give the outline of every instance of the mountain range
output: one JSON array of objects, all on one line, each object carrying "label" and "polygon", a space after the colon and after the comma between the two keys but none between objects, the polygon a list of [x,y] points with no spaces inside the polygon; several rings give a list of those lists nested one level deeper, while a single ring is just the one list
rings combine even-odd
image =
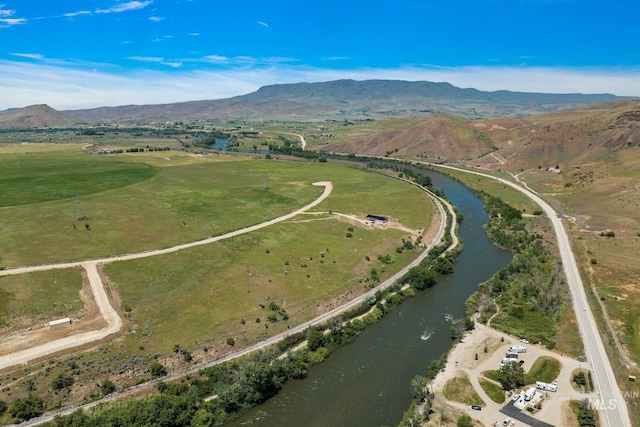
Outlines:
[{"label": "mountain range", "polygon": [[364,81],[338,80],[329,82],[284,84],[265,86],[252,93],[227,99],[195,101],[152,105],[132,105],[75,110],[68,110],[61,113],[42,105],[10,110],[0,114],[0,128],[13,128],[64,127],[85,122],[112,122],[126,124],[164,123],[168,121],[293,121],[358,120],[421,116],[430,113],[445,113],[465,118],[476,119],[491,117],[523,117],[623,98],[608,94],[556,94],[501,91],[489,92],[472,89],[462,89],[448,83],[396,81],[392,80],[370,80]]},{"label": "mountain range", "polygon": [[469,118],[504,117],[521,117],[622,98],[607,94],[554,94],[501,91],[487,92],[474,89],[462,89],[447,83],[397,81],[391,80],[370,80],[364,81],[338,80],[329,82],[284,84],[265,86],[252,93],[227,99],[198,101],[153,105],[133,105],[66,111],[69,115],[90,121],[109,121],[132,124],[173,121],[214,120],[224,121],[243,120],[264,120],[287,121],[380,119],[417,116],[437,112]]}]

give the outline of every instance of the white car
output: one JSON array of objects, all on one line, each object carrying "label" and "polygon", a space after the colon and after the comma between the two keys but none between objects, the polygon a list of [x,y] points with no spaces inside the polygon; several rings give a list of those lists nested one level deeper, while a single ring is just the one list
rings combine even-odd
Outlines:
[{"label": "white car", "polygon": [[521,342],[525,344],[529,344],[529,341],[527,339],[523,338],[519,340],[521,341]]}]

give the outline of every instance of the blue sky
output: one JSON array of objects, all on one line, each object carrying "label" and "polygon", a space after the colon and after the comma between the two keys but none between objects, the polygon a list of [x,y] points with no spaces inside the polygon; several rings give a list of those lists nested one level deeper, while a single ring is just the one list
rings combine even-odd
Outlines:
[{"label": "blue sky", "polygon": [[505,89],[531,92],[582,93],[610,93],[640,97],[640,4],[635,0],[411,0],[378,1],[202,0],[62,0],[0,0],[0,110],[44,102],[58,109],[225,98],[248,93],[266,84],[323,81],[345,78],[447,81],[457,86],[491,90]]}]

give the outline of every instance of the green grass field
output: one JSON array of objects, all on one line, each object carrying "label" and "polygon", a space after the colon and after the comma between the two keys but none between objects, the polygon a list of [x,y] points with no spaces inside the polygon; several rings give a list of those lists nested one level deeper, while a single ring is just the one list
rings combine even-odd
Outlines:
[{"label": "green grass field", "polygon": [[32,326],[39,322],[45,322],[62,317],[67,317],[76,311],[81,309],[83,305],[79,295],[82,284],[82,277],[80,271],[76,269],[63,269],[29,273],[12,276],[0,276],[0,328],[11,327],[12,329]]},{"label": "green grass field", "polygon": [[556,359],[549,357],[539,357],[534,363],[530,370],[525,375],[525,380],[526,384],[535,384],[536,381],[540,381],[550,383],[558,378],[561,368],[561,363]]},{"label": "green grass field", "polygon": [[[282,162],[227,156],[185,157],[183,152],[146,153],[135,156],[82,156],[74,149],[54,153],[53,165],[40,169],[47,162],[39,158],[23,167],[44,186],[39,192],[47,194],[47,182],[54,188],[68,188],[67,194],[60,190],[57,199],[44,202],[44,195],[30,197],[35,203],[0,208],[3,220],[0,224],[0,267],[89,259],[112,255],[150,250],[201,239],[275,218],[305,205],[319,196],[323,189],[310,185],[317,180],[333,180],[335,185],[334,195],[318,209],[353,214],[377,213],[397,218],[413,229],[430,221],[430,209],[419,211],[413,205],[413,199],[422,197],[417,190],[408,189],[376,174],[369,174],[332,163]],[[78,158],[86,159],[88,165],[78,169],[89,171],[95,162],[101,166],[92,179],[100,191],[80,193],[81,212],[89,218],[78,222],[75,176],[63,174],[63,178],[47,179],[47,175],[64,168],[65,158],[71,167],[79,162]],[[7,178],[15,179],[19,173],[14,170]],[[2,169],[0,179],[5,177]]]},{"label": "green grass field", "polygon": [[480,385],[485,392],[491,399],[493,401],[497,403],[503,403],[506,399],[504,391],[501,386],[490,381],[484,380],[479,380]]},{"label": "green grass field", "polygon": [[124,157],[92,156],[70,156],[65,153],[44,155],[32,154],[4,154],[0,156],[0,207],[24,205],[63,199],[75,198],[76,193],[84,196],[130,185],[152,178],[160,170]]},{"label": "green grass field", "polygon": [[485,402],[481,398],[474,390],[467,376],[454,378],[447,381],[443,389],[443,395],[446,399],[470,405],[480,405],[484,406]]},{"label": "green grass field", "polygon": [[[187,345],[212,339],[223,340],[230,337],[242,345],[281,331],[310,319],[335,295],[351,291],[354,297],[367,289],[370,268],[389,275],[407,263],[415,254],[396,255],[395,248],[407,234],[396,230],[371,230],[355,227],[352,239],[345,236],[349,224],[333,220],[319,220],[310,222],[289,222],[214,244],[162,256],[110,264],[105,270],[115,284],[124,304],[132,306],[132,315],[139,332],[126,336],[127,348],[135,351],[142,344],[146,351],[166,352],[175,344]],[[273,301],[287,312],[288,319],[270,323],[267,318],[271,311],[263,308]],[[378,254],[394,254],[397,262],[390,266],[384,266],[377,259]]]},{"label": "green grass field", "polygon": [[[13,183],[2,196],[6,203],[0,207],[0,267],[89,259],[161,248],[218,235],[289,213],[316,199],[324,190],[311,184],[317,181],[331,181],[335,187],[330,197],[308,214],[235,238],[162,256],[108,264],[103,268],[121,299],[129,325],[124,337],[86,353],[71,355],[57,362],[53,371],[45,362],[32,367],[40,378],[35,386],[39,393],[47,393],[52,373],[82,359],[78,384],[109,377],[122,386],[147,376],[146,366],[159,358],[171,369],[183,363],[171,350],[177,344],[193,352],[196,358],[204,357],[204,346],[216,353],[227,349],[226,338],[233,338],[239,347],[288,329],[357,296],[373,286],[372,276],[385,279],[415,258],[419,250],[395,252],[412,233],[393,228],[369,228],[334,213],[363,217],[369,213],[388,216],[414,231],[430,225],[434,208],[426,195],[411,185],[336,162],[276,161],[247,156],[214,155],[200,156],[176,151],[97,156],[75,144],[0,145],[0,164],[11,165],[0,171],[0,178]],[[83,307],[79,297],[81,274],[76,269],[0,278],[0,309],[8,329],[15,326],[16,319],[60,317]],[[19,376],[14,385],[0,393],[0,399],[26,394],[27,377]],[[85,186],[79,189],[82,213],[89,218],[78,222],[74,182],[81,180]],[[91,391],[76,387],[71,395],[78,400]],[[383,264],[377,256],[391,254],[392,264]],[[0,382],[7,385],[12,377],[4,375]],[[269,303],[277,304],[279,311],[270,310]],[[29,193],[37,182],[38,192]]]}]

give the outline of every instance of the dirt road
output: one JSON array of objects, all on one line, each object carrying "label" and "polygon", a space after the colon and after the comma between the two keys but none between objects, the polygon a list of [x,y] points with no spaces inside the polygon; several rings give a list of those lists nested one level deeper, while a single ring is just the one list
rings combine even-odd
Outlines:
[{"label": "dirt road", "polygon": [[170,253],[189,248],[204,245],[257,230],[292,218],[320,204],[331,194],[333,187],[330,181],[312,183],[316,186],[324,186],[324,191],[317,199],[305,206],[293,212],[265,222],[217,236],[199,241],[174,246],[169,248],[81,262],[24,267],[0,271],[0,276],[21,274],[36,271],[71,268],[80,266],[86,270],[93,296],[105,321],[107,326],[98,330],[73,335],[5,355],[0,356],[0,371],[11,367],[24,365],[31,361],[99,341],[119,332],[123,324],[123,320],[112,306],[106,292],[100,275],[97,268],[98,264],[106,264],[110,262],[136,259]]}]

